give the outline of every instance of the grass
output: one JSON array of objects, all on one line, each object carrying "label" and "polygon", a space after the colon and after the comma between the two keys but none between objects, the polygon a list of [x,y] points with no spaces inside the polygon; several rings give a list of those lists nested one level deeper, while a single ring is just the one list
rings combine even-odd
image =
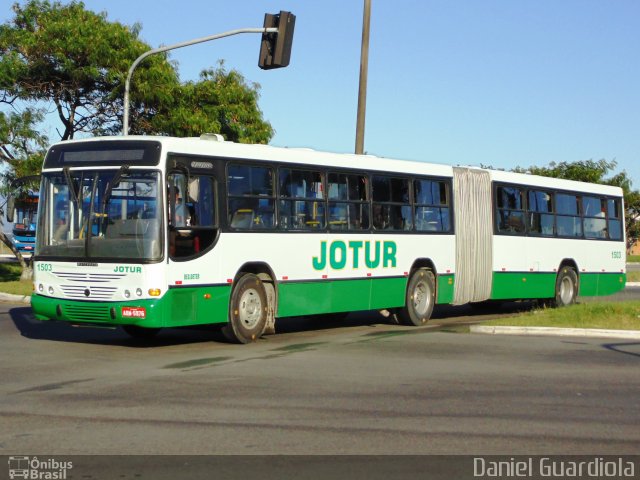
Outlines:
[{"label": "grass", "polygon": [[640,263],[640,255],[628,255],[627,258],[627,262],[633,262]]},{"label": "grass", "polygon": [[627,271],[627,282],[640,282],[640,271],[639,271],[633,270],[635,271]]},{"label": "grass", "polygon": [[16,263],[0,263],[0,292],[18,295],[31,295],[33,289],[31,281],[21,281],[20,278],[22,270],[20,265]]},{"label": "grass", "polygon": [[562,308],[543,308],[524,313],[516,317],[502,318],[483,322],[483,325],[518,326],[573,328],[589,328],[623,330],[640,330],[640,301],[629,301],[616,303],[585,303]]}]

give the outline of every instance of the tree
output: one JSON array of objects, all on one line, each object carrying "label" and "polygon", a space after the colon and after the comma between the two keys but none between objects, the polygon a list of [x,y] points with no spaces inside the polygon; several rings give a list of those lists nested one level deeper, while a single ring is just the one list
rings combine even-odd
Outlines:
[{"label": "tree", "polygon": [[[13,113],[2,116],[3,141],[0,151],[0,162],[10,167],[4,182],[5,191],[13,178],[40,171],[46,138],[35,135],[35,126],[43,121],[42,107],[52,108],[60,124],[58,132],[60,140],[73,139],[76,134],[105,135],[121,133],[125,79],[132,62],[151,47],[139,39],[140,25],[128,26],[108,20],[106,13],[89,12],[81,1],[73,0],[66,4],[59,1],[28,0],[22,4],[13,4],[14,17],[0,26],[0,103],[10,107]],[[264,119],[257,105],[260,85],[248,83],[239,72],[225,70],[222,61],[216,69],[204,70],[199,81],[181,84],[175,65],[167,60],[167,55],[153,55],[143,61],[133,75],[131,93],[130,118],[131,133],[185,136],[195,136],[205,133],[222,133],[227,139],[238,142],[267,143],[273,135],[273,128]]]},{"label": "tree", "polygon": [[[51,102],[62,125],[61,140],[72,139],[77,132],[100,133],[119,123],[121,117],[123,84],[128,68],[136,57],[148,50],[149,46],[138,39],[139,25],[131,27],[107,20],[105,12],[99,14],[86,10],[82,2],[73,1],[67,5],[43,0],[30,0],[23,5],[13,4],[15,17],[9,22],[0,26],[0,101],[9,104],[24,102],[31,105],[41,102]],[[174,67],[161,56],[147,60],[136,74],[138,113],[148,111],[140,103],[157,104],[170,99],[178,79]]]},{"label": "tree", "polygon": [[[28,109],[19,114],[14,112],[7,114],[0,112],[0,161],[9,167],[0,176],[0,190],[5,195],[18,193],[19,189],[11,188],[17,178],[39,174],[43,159],[45,147],[48,141],[46,137],[40,134],[35,128],[35,124],[42,120],[42,112]],[[22,278],[30,278],[32,272],[24,258],[9,238],[0,229],[0,241],[6,245],[14,254],[23,268]],[[4,223],[0,216],[0,224]]]},{"label": "tree", "polygon": [[220,133],[228,140],[241,143],[266,143],[272,138],[274,131],[271,125],[264,120],[257,104],[259,96],[259,84],[248,84],[242,74],[235,70],[226,71],[221,60],[217,68],[202,71],[198,82],[188,82],[180,86],[171,110],[171,114],[155,116],[150,124],[152,129],[175,136],[197,136],[205,132]]},{"label": "tree", "polygon": [[[62,125],[62,131],[58,132],[62,140],[72,139],[79,132],[96,135],[120,133],[122,128],[124,82],[132,61],[151,48],[139,39],[140,25],[128,26],[108,21],[106,13],[96,13],[86,10],[83,3],[75,0],[68,4],[43,0],[28,0],[24,5],[14,4],[15,17],[9,22],[0,26],[0,102],[13,105],[21,102],[31,106],[51,102]],[[225,71],[222,63],[215,69],[204,70],[199,81],[180,84],[175,65],[167,61],[166,55],[153,55],[144,60],[136,70],[132,79],[130,115],[131,133],[188,136],[220,132],[232,141],[267,143],[274,133],[270,124],[264,120],[258,107],[259,85],[249,84],[238,71]]]},{"label": "tree", "polygon": [[7,193],[7,188],[15,178],[31,175],[39,174],[46,146],[48,142],[47,137],[38,132],[35,125],[43,119],[43,112],[31,109],[27,109],[20,113],[12,112],[8,113],[0,112],[0,162],[5,164],[11,168],[3,173],[0,186],[1,193]]},{"label": "tree", "polygon": [[597,161],[589,160],[570,162],[551,163],[545,167],[532,166],[527,168],[517,167],[512,171],[524,173],[594,183],[617,186],[622,188],[624,193],[625,213],[625,225],[627,241],[627,251],[640,237],[640,192],[632,189],[632,182],[624,170],[611,176],[607,176],[614,172],[617,165],[616,160],[610,161],[602,159]]}]

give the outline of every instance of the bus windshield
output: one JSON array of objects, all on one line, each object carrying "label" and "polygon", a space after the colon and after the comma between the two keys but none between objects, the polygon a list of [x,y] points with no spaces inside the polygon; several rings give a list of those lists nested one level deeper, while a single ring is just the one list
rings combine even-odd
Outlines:
[{"label": "bus windshield", "polygon": [[41,193],[41,208],[39,216],[39,234],[37,238],[36,255],[82,260],[87,258],[108,260],[112,258],[145,261],[159,260],[162,256],[162,219],[159,196],[160,172],[135,170],[124,166],[117,170],[71,170],[65,169],[61,172],[43,174]]}]

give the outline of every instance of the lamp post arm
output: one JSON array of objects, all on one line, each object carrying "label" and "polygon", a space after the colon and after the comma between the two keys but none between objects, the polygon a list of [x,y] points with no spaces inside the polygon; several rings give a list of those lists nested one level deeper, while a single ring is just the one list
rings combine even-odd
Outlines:
[{"label": "lamp post arm", "polygon": [[148,51],[139,56],[133,63],[130,68],[125,83],[124,104],[123,127],[123,136],[128,135],[129,125],[129,110],[130,84],[134,70],[143,60],[152,55],[192,45],[210,41],[226,37],[244,33],[278,33],[278,28],[243,28],[186,41],[171,45],[157,48]]}]

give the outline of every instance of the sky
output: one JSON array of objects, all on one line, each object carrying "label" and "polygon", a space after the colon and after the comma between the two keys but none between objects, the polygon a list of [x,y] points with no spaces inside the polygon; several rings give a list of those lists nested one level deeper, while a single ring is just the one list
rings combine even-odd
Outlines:
[{"label": "sky", "polygon": [[[457,165],[486,165],[504,169],[592,159],[614,160],[628,173],[637,190],[640,186],[640,0],[372,0],[365,152],[381,156]],[[182,80],[197,80],[200,71],[224,59],[226,67],[239,70],[248,81],[261,84],[260,108],[277,132],[270,144],[340,152],[354,152],[362,20],[364,0],[234,0],[84,0],[88,9],[107,12],[109,20],[142,25],[141,38],[154,48],[242,27],[262,27],[264,14],[288,10],[297,15],[291,62],[288,68],[264,71],[257,67],[260,38],[259,34],[245,34],[173,51],[169,57],[178,62]],[[11,19],[10,0],[0,6],[0,23]]]}]

